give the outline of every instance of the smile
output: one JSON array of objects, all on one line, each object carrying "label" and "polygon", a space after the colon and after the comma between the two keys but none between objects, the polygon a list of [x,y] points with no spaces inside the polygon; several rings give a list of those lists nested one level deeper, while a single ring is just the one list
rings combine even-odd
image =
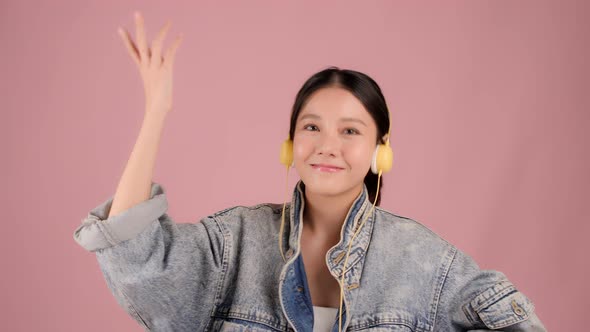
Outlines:
[{"label": "smile", "polygon": [[313,164],[311,165],[313,169],[322,172],[326,172],[331,173],[338,172],[343,170],[343,168],[336,167],[324,165],[319,165]]}]

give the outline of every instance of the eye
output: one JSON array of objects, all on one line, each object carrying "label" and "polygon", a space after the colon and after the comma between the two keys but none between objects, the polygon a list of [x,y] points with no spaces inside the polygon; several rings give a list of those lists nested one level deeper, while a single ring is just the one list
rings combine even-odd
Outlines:
[{"label": "eye", "polygon": [[349,134],[347,133],[354,134],[359,134],[359,133],[356,129],[350,128],[349,128],[345,130],[346,133]]},{"label": "eye", "polygon": [[303,127],[305,128],[303,129],[307,130],[307,128],[312,127],[316,129],[317,129],[317,126],[313,125],[314,124],[310,124]]}]

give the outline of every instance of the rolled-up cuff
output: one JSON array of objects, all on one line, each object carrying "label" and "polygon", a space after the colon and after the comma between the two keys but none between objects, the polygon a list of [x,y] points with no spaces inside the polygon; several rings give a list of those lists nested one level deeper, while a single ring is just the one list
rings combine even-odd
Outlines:
[{"label": "rolled-up cuff", "polygon": [[82,220],[82,224],[76,229],[73,235],[75,241],[86,250],[93,252],[97,250],[106,248],[117,245],[119,243],[133,238],[143,231],[148,225],[157,220],[167,211],[168,205],[164,189],[159,183],[152,182],[151,187],[151,191],[149,199],[139,203],[122,212],[107,219],[114,197],[114,195],[90,211],[87,217]]}]

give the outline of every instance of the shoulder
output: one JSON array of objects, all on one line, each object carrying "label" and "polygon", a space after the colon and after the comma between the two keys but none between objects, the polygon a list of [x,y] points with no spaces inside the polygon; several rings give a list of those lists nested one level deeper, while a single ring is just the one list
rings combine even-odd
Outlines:
[{"label": "shoulder", "polygon": [[440,247],[446,247],[449,249],[456,250],[454,245],[428,227],[416,219],[394,213],[377,206],[375,208],[375,215],[374,232],[376,231],[384,234],[391,239],[395,239],[403,243],[419,243],[425,245],[434,245]]},{"label": "shoulder", "polygon": [[[270,203],[260,203],[253,205],[237,205],[226,208],[215,212],[210,215],[211,218],[215,218],[221,221],[227,221],[233,218],[238,218],[248,216],[273,215],[280,214],[282,210],[282,204]],[[286,211],[288,210],[290,204],[287,204]]]},{"label": "shoulder", "polygon": [[[443,270],[449,270],[452,264],[453,269],[460,270],[458,274],[463,275],[469,272],[477,273],[481,270],[478,264],[467,252],[463,251],[447,240],[419,221],[415,219],[395,214],[380,207],[375,207],[376,213],[376,220],[373,232],[375,234],[381,234],[377,237],[383,237],[396,244],[407,252],[420,253],[426,256],[438,257],[443,260]],[[497,277],[497,271],[493,271],[494,277]]]},{"label": "shoulder", "polygon": [[[376,213],[373,234],[379,241],[383,250],[388,250],[388,260],[395,260],[397,266],[407,266],[405,273],[409,270],[420,273],[412,276],[417,280],[430,277],[438,300],[437,326],[445,330],[451,330],[451,326],[486,327],[496,329],[512,326],[524,327],[525,321],[530,320],[531,326],[543,326],[534,314],[534,304],[528,297],[518,290],[503,272],[490,269],[482,269],[472,256],[458,248],[423,224],[414,219],[398,215],[375,206]],[[393,249],[390,243],[396,243]],[[414,261],[413,265],[407,264]]]},{"label": "shoulder", "polygon": [[[239,237],[244,236],[267,237],[274,232],[278,233],[281,221],[281,215],[284,204],[268,203],[260,203],[253,205],[236,205],[218,211],[211,214],[208,218],[214,220],[218,224],[221,229],[229,234],[234,234]],[[285,222],[287,222],[289,214],[289,204],[286,205],[285,212]]]}]

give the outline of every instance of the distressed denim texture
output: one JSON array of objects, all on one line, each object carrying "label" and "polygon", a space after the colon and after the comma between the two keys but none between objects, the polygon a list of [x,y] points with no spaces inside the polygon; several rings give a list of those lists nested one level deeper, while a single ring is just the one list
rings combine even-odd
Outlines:
[{"label": "distressed denim texture", "polygon": [[[313,309],[300,249],[305,185],[300,180],[295,187],[291,202],[286,206],[283,248],[288,262],[283,262],[278,246],[282,204],[266,203],[250,206],[234,206],[215,213],[193,223],[175,223],[166,212],[168,205],[164,188],[160,183],[152,182],[150,198],[108,219],[113,196],[90,211],[73,234],[75,241],[85,249],[94,252],[108,287],[122,308],[147,331],[313,331]],[[437,331],[547,331],[535,313],[533,302],[515,287],[501,271],[480,269],[473,259],[417,221],[375,207],[352,245],[345,273],[344,298],[342,317],[343,331]],[[352,205],[341,230],[340,242],[326,253],[326,263],[331,273],[339,282],[349,241],[371,207],[366,186]],[[338,314],[331,331],[338,332]]]}]

